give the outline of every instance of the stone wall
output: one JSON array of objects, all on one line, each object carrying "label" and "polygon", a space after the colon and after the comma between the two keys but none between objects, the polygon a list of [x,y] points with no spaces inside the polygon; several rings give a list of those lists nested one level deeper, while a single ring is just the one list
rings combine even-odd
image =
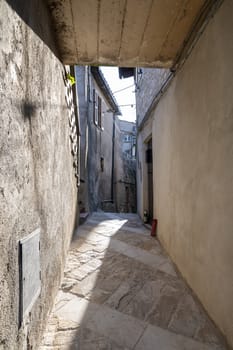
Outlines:
[{"label": "stone wall", "polygon": [[[1,36],[0,41],[0,113],[1,117],[0,130],[0,249],[0,311],[0,349],[38,349],[38,342],[60,281],[66,254],[74,227],[76,212],[77,193],[69,141],[68,113],[65,98],[65,88],[63,78],[63,68],[56,56],[56,50],[52,36],[46,10],[41,1],[35,1],[32,5],[21,2],[13,8],[4,1],[0,1],[1,20],[0,25]],[[18,244],[19,240],[26,237],[38,227],[40,231],[40,248],[41,292],[19,330],[19,285]],[[43,23],[37,23],[37,18],[43,19]]]},{"label": "stone wall", "polygon": [[233,241],[232,229],[233,225],[233,167],[232,163],[233,151],[233,101],[232,97],[233,85],[232,63],[233,59],[233,43],[232,39],[233,25],[233,4],[232,0],[226,0],[211,20],[182,69],[174,79],[168,90],[160,101],[153,115],[153,127],[152,131],[154,168],[154,217],[158,219],[158,234],[159,238],[188,282],[199,298],[211,317],[225,335],[229,343],[233,347],[233,305],[232,300],[233,290],[232,275],[233,257],[232,253]]},{"label": "stone wall", "polygon": [[137,105],[137,123],[139,126],[144,117],[154,98],[166,80],[169,74],[169,70],[167,69],[142,68],[138,71],[142,73],[137,75],[136,87],[137,95],[136,93]]},{"label": "stone wall", "polygon": [[81,132],[80,141],[80,176],[79,199],[79,206],[80,212],[89,212],[88,189],[88,169],[87,165],[88,147],[88,105],[90,100],[90,96],[89,92],[87,88],[88,71],[86,66],[75,66],[76,90],[78,97],[79,112],[80,124],[80,134]]}]

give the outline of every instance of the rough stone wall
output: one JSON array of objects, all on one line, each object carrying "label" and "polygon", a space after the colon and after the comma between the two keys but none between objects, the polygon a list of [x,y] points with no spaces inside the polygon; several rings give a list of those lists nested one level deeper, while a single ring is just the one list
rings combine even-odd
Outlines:
[{"label": "rough stone wall", "polygon": [[143,118],[154,98],[159,91],[169,74],[169,70],[167,69],[144,68],[141,68],[142,75],[141,73],[138,76],[136,87],[137,93],[136,92],[137,118],[137,123],[139,126],[143,119]]},{"label": "rough stone wall", "polygon": [[87,165],[88,143],[88,125],[87,121],[88,115],[88,105],[90,98],[87,88],[87,80],[88,76],[86,66],[75,66],[76,90],[78,97],[79,103],[78,108],[79,106],[80,130],[81,134],[80,141],[80,176],[79,199],[79,208],[81,212],[89,212],[88,193],[88,170]]},{"label": "rough stone wall", "polygon": [[[63,67],[54,54],[54,45],[51,35],[46,9],[41,1],[35,3],[31,6],[24,4],[28,19],[22,18],[4,1],[0,1],[0,8],[1,17],[0,26],[0,113],[1,117],[0,130],[0,247],[0,325],[0,349],[37,349],[39,338],[44,327],[47,314],[51,307],[60,279],[75,220],[77,195],[76,182],[72,166],[72,159],[70,151],[69,138],[68,114],[65,98],[65,89],[62,75]],[[41,234],[41,248],[40,253],[42,290],[23,326],[18,331],[19,290],[18,255],[18,241],[31,233],[35,228],[40,228]],[[44,22],[39,24],[35,22],[38,18]],[[48,40],[45,44],[43,36]]]},{"label": "rough stone wall", "polygon": [[232,300],[233,290],[232,275],[233,257],[232,253],[233,241],[232,229],[233,225],[233,165],[232,161],[233,153],[233,101],[232,97],[233,85],[232,63],[233,59],[233,43],[232,39],[233,25],[233,4],[232,0],[226,0],[212,19],[180,72],[176,76],[168,90],[159,103],[153,115],[154,203],[155,201],[154,217],[158,219],[158,235],[163,244],[192,288],[198,296],[211,317],[226,336],[229,343],[233,347],[233,305]]}]

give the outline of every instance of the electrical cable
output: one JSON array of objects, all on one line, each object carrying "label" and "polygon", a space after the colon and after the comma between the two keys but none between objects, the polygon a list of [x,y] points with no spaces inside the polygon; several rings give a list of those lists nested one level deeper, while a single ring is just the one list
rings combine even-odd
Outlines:
[{"label": "electrical cable", "polygon": [[129,86],[122,89],[118,90],[112,93],[115,94],[119,92],[123,91],[127,89],[135,86],[135,84],[133,84]]},{"label": "electrical cable", "polygon": [[117,106],[122,107],[131,106],[132,108],[137,104],[134,103],[130,104],[120,105]]}]

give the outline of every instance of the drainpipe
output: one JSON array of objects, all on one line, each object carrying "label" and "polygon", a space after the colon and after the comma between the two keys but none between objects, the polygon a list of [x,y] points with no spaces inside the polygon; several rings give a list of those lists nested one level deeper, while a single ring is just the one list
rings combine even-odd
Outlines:
[{"label": "drainpipe", "polygon": [[111,183],[111,196],[112,204],[114,201],[114,168],[115,152],[115,113],[113,113],[113,123],[112,140],[112,166]]}]

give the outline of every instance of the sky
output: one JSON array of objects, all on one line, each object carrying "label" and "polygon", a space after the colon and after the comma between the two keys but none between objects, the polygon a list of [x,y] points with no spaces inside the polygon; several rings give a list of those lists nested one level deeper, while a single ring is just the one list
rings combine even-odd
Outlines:
[{"label": "sky", "polygon": [[[134,79],[133,77],[122,79],[119,78],[118,67],[101,67],[102,72],[110,87],[114,96],[116,99],[122,113],[122,116],[119,116],[120,119],[129,120],[127,121],[135,122],[136,118],[135,97],[135,92]],[[118,92],[116,91],[123,89],[128,88],[122,91]],[[129,106],[122,106],[125,105],[129,105],[133,104],[133,107]]]}]

